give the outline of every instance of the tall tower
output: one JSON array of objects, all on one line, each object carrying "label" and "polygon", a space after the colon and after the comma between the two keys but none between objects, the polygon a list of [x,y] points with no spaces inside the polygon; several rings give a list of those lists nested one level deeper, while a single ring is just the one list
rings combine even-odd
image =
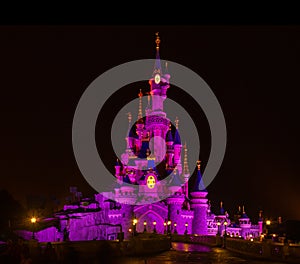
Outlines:
[{"label": "tall tower", "polygon": [[263,221],[262,210],[260,210],[259,213],[258,223],[259,227],[259,234],[260,236],[263,232]]},{"label": "tall tower", "polygon": [[191,193],[191,207],[194,211],[194,216],[192,224],[192,232],[193,234],[197,234],[206,235],[207,233],[207,208],[208,206],[206,197],[208,193],[204,185],[200,169],[200,161],[197,161],[197,172],[195,185],[193,190]]}]

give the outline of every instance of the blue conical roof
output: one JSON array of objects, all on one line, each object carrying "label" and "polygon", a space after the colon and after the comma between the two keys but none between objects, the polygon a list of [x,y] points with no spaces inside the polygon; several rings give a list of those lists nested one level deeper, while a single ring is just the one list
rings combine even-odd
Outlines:
[{"label": "blue conical roof", "polygon": [[130,184],[131,184],[131,182],[128,175],[127,175],[123,178],[123,182]]},{"label": "blue conical roof", "polygon": [[173,140],[172,131],[170,130],[168,130],[166,137],[166,142],[173,142]]},{"label": "blue conical roof", "polygon": [[181,140],[178,130],[176,129],[174,137],[174,145],[181,145]]},{"label": "blue conical roof", "polygon": [[171,179],[172,186],[181,186],[183,183],[180,178],[180,176],[177,172],[175,175],[175,171],[172,177],[172,181]]},{"label": "blue conical roof", "polygon": [[203,182],[202,175],[200,170],[197,170],[196,180],[195,183],[193,191],[196,192],[205,192],[207,191],[205,186]]}]

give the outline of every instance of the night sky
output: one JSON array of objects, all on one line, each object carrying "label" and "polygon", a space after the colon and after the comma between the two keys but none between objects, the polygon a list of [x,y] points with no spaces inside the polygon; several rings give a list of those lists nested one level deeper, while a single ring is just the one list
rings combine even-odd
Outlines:
[{"label": "night sky", "polygon": [[[282,216],[283,219],[300,219],[299,205],[300,201],[299,136],[300,132],[299,115],[299,106],[300,26],[91,26],[0,26],[1,39],[0,43],[1,61],[1,102],[0,106],[1,130],[1,149],[0,153],[1,175],[0,189],[7,189],[13,197],[25,205],[27,195],[55,196],[64,204],[70,186],[77,186],[84,196],[91,196],[95,191],[89,185],[79,171],[73,153],[71,137],[73,115],[81,95],[93,80],[107,70],[122,63],[139,59],[155,59],[155,32],[160,31],[161,42],[160,53],[162,59],[178,62],[199,74],[207,83],[213,91],[222,107],[226,122],[228,137],[225,157],[218,174],[208,188],[208,197],[216,210],[221,199],[229,214],[233,215],[239,205],[245,205],[246,212],[253,219],[257,218],[258,210],[263,210],[265,216],[272,217]],[[201,158],[204,169],[209,153],[209,132],[207,123],[200,110],[194,108],[185,96],[178,98],[195,119],[201,135]],[[96,136],[98,148],[112,168],[115,161],[111,150],[107,149],[99,136]],[[134,85],[123,90],[123,96],[129,98],[137,98],[138,90]],[[174,101],[180,92],[175,87],[171,87],[168,92]],[[115,108],[121,107],[124,99],[115,95]],[[108,112],[103,118],[110,121],[113,114]],[[146,81],[142,89],[146,91],[150,88]],[[190,172],[194,169],[190,163]]]}]

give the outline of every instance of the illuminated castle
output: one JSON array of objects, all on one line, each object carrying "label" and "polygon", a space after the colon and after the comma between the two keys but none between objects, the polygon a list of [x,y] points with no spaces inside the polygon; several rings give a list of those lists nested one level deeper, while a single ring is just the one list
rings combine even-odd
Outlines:
[{"label": "illuminated castle", "polygon": [[54,240],[64,240],[64,234],[71,240],[117,239],[119,231],[124,232],[125,239],[129,238],[133,232],[141,233],[146,232],[164,234],[169,233],[207,235],[223,234],[225,229],[230,236],[241,236],[245,238],[259,236],[262,231],[262,222],[256,226],[252,225],[244,210],[240,209],[236,221],[231,223],[228,215],[221,205],[220,212],[216,215],[211,212],[209,203],[207,199],[207,191],[202,180],[200,161],[196,163],[197,169],[194,183],[189,181],[190,175],[188,163],[188,156],[186,144],[182,144],[179,131],[179,121],[176,117],[175,125],[168,119],[163,107],[164,101],[167,97],[167,91],[170,87],[170,75],[162,69],[159,52],[160,39],[157,33],[156,40],[156,58],[152,76],[149,81],[150,87],[147,106],[143,118],[142,103],[143,92],[138,93],[139,98],[138,117],[136,122],[132,123],[132,116],[128,113],[128,130],[126,138],[126,149],[115,165],[115,175],[118,183],[110,193],[95,194],[94,199],[83,199],[75,204],[65,205],[63,210],[56,214],[60,222],[60,227],[55,232],[51,229],[38,232],[36,236],[40,240],[49,240],[50,235],[45,232],[53,232]]}]

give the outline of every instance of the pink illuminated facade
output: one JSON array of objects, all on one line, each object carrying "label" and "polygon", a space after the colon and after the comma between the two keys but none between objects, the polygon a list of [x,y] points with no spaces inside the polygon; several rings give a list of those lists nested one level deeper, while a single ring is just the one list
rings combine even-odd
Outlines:
[{"label": "pink illuminated facade", "polygon": [[[197,169],[196,181],[192,183],[188,180],[190,176],[188,164],[187,147],[182,145],[177,118],[174,126],[164,110],[164,101],[167,97],[167,91],[170,87],[169,81],[171,76],[167,73],[166,69],[162,69],[159,53],[160,38],[156,37],[156,60],[152,77],[149,81],[150,88],[146,110],[142,110],[142,92],[139,93],[138,119],[133,123],[131,114],[128,115],[128,132],[126,138],[126,149],[115,165],[115,173],[118,183],[110,193],[96,194],[94,199],[83,199],[75,204],[65,205],[63,210],[55,214],[59,221],[59,227],[40,231],[35,234],[40,241],[47,241],[51,240],[55,241],[68,239],[72,241],[81,240],[96,240],[117,239],[120,232],[124,232],[125,239],[129,239],[135,231],[139,233],[147,232],[164,234],[168,233],[208,235],[224,234],[225,230],[230,236],[247,238],[259,236],[262,232],[262,221],[257,225],[252,225],[244,210],[239,210],[239,217],[232,223],[227,212],[221,207],[219,214],[213,214],[210,209],[210,204],[207,198],[208,193],[202,181],[200,162],[196,163]],[[167,195],[165,199],[161,199],[162,195]],[[158,168],[155,164],[160,164]]]}]

